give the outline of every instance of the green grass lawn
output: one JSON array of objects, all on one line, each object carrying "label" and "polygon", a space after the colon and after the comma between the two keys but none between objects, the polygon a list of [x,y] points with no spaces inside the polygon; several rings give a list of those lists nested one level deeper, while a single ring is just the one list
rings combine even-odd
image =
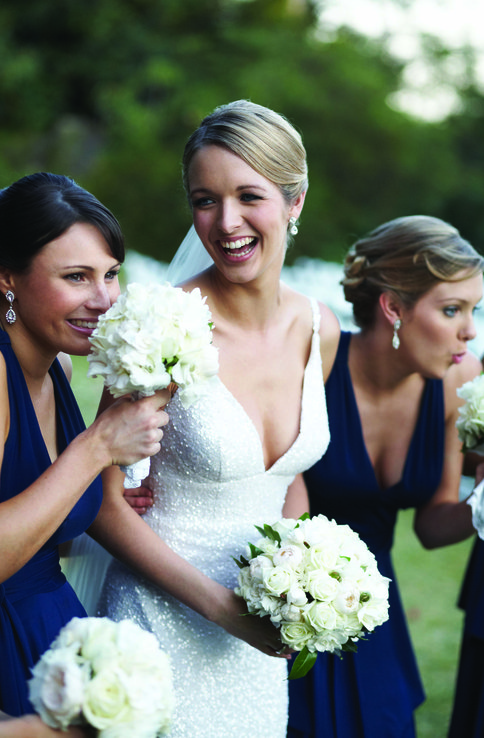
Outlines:
[{"label": "green grass lawn", "polygon": [[394,552],[394,562],[412,638],[428,699],[417,711],[418,738],[445,738],[452,704],[455,677],[459,651],[463,615],[456,605],[467,560],[472,544],[472,539],[456,545],[430,551],[423,549],[413,532],[413,510],[401,512],[397,528]]},{"label": "green grass lawn", "polygon": [[102,380],[87,377],[88,362],[86,357],[82,357],[72,356],[73,369],[72,386],[73,390],[82,412],[86,425],[89,425],[95,417],[103,385]]},{"label": "green grass lawn", "polygon": [[[418,738],[445,738],[451,708],[462,623],[462,613],[455,607],[468,555],[472,544],[472,540],[450,547],[429,551],[422,548],[412,530],[413,511],[405,511],[400,514],[395,537],[394,562],[412,637],[428,699],[417,712]],[[73,388],[87,424],[94,419],[102,387],[102,381],[86,378],[87,364],[86,358],[73,357]]]}]

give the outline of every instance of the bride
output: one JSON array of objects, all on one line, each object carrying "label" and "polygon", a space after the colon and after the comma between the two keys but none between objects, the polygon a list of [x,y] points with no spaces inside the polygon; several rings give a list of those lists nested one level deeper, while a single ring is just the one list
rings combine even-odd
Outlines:
[{"label": "bride", "polygon": [[172,658],[177,705],[171,737],[224,738],[228,735],[285,738],[287,717],[287,657],[276,630],[266,618],[240,617],[247,612],[243,601],[233,593],[238,571],[232,557],[238,557],[256,533],[254,526],[274,522],[283,515],[297,517],[308,508],[300,475],[324,454],[329,440],[322,369],[329,375],[339,338],[339,325],[331,310],[290,289],[279,281],[289,234],[295,235],[307,188],[306,156],[300,136],[285,118],[264,107],[242,100],[217,108],[190,137],[184,152],[183,177],[196,231],[206,251],[209,267],[183,284],[188,291],[198,286],[207,300],[214,322],[213,340],[219,351],[220,373],[214,390],[187,410],[175,395],[166,409],[171,420],[166,427],[161,452],[153,459],[147,485],[153,492],[154,504],[143,520],[124,502],[122,473],[115,469],[104,476],[104,504],[90,533],[116,557],[108,570],[98,612],[114,619],[129,618],[155,633]]}]

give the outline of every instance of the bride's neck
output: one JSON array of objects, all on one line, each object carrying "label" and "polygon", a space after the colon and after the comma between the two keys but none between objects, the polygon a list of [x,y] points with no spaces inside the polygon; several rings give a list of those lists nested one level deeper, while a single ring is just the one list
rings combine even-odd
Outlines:
[{"label": "bride's neck", "polygon": [[239,326],[251,330],[264,330],[271,326],[274,322],[279,320],[280,312],[283,306],[283,286],[279,282],[275,285],[261,284],[261,281],[240,284],[218,279],[216,275],[206,283],[207,301],[214,317],[214,322],[221,321]]}]

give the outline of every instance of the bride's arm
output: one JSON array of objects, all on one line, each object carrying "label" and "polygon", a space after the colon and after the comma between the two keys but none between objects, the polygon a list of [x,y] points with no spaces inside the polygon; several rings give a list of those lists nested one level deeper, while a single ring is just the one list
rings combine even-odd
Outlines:
[{"label": "bride's arm", "polygon": [[302,474],[298,474],[292,483],[289,487],[287,492],[283,509],[283,517],[286,518],[298,519],[302,515],[309,512],[309,501],[307,489]]},{"label": "bride's arm", "polygon": [[318,302],[321,316],[320,331],[319,329],[323,375],[325,384],[330,375],[336,355],[341,332],[339,321],[333,312],[324,304]]},{"label": "bride's arm", "polygon": [[271,624],[268,618],[239,617],[247,612],[245,602],[231,590],[211,579],[172,550],[127,503],[123,496],[123,474],[117,469],[112,467],[103,471],[103,502],[96,520],[89,530],[90,534],[113,555],[159,587],[197,612],[205,618],[265,653],[274,656],[281,647],[278,630]]}]

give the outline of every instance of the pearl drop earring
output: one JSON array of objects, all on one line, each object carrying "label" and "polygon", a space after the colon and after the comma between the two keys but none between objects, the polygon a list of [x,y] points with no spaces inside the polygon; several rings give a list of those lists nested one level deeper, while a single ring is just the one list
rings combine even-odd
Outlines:
[{"label": "pearl drop earring", "polygon": [[395,350],[399,349],[400,344],[400,340],[398,334],[398,330],[400,329],[401,325],[401,320],[397,318],[393,326],[393,330],[392,345]]}]

